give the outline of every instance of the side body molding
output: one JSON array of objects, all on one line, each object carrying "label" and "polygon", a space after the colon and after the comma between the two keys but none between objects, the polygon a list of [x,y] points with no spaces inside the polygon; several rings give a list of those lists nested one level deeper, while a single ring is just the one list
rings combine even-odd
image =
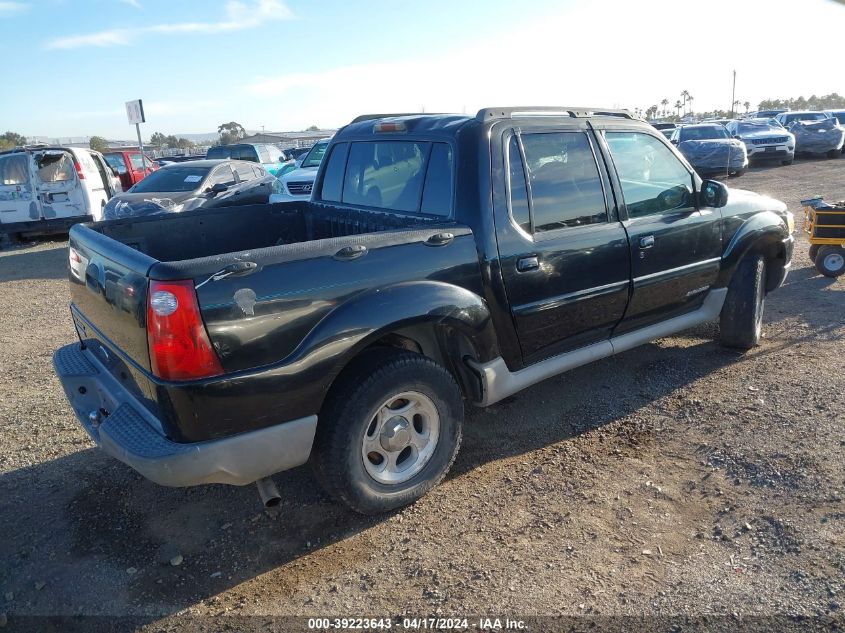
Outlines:
[{"label": "side body molding", "polygon": [[694,311],[575,350],[547,359],[515,372],[510,371],[501,356],[487,363],[468,361],[469,365],[480,375],[482,384],[482,399],[475,404],[482,406],[488,406],[546,379],[599,359],[614,355],[650,341],[664,337],[713,319],[719,315],[727,294],[727,288],[711,290],[700,307]]}]

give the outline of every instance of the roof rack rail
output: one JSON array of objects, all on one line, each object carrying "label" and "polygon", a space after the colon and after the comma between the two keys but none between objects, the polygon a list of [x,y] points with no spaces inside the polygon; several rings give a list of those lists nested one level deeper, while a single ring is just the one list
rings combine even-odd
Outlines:
[{"label": "roof rack rail", "polygon": [[583,118],[595,116],[612,116],[634,120],[638,118],[627,109],[613,109],[578,107],[562,106],[519,106],[517,107],[490,107],[479,110],[476,116],[477,121],[484,121],[513,118],[517,116],[566,116],[574,118]]},{"label": "roof rack rail", "polygon": [[380,114],[366,114],[358,116],[349,123],[352,124],[364,121],[385,118],[413,116],[423,116],[439,114],[440,113],[382,113]]}]

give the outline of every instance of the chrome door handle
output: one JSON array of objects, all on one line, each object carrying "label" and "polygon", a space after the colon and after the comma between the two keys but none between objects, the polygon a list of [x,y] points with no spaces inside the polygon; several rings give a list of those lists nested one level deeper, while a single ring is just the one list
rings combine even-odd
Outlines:
[{"label": "chrome door handle", "polygon": [[520,258],[517,262],[517,272],[525,272],[539,269],[539,260],[537,256],[532,256]]},{"label": "chrome door handle", "polygon": [[640,238],[640,248],[645,249],[650,248],[654,246],[655,240],[653,235],[648,235],[650,236],[645,236]]}]

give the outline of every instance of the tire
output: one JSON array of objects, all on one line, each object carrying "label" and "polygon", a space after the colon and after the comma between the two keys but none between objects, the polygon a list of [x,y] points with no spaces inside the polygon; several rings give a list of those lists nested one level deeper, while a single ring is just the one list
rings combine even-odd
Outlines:
[{"label": "tire", "polygon": [[762,332],[762,321],[765,299],[765,261],[762,256],[754,255],[743,259],[737,268],[729,285],[726,299],[720,315],[720,342],[727,347],[743,349],[751,349],[759,344]]},{"label": "tire", "polygon": [[791,160],[785,160],[781,161],[782,166],[789,166],[793,164],[794,160],[795,159]]},{"label": "tire", "polygon": [[745,174],[747,170],[748,169],[744,168],[736,171],[733,175],[735,177],[739,177]]},{"label": "tire", "polygon": [[811,261],[815,262],[816,257],[821,246],[817,244],[811,244],[809,248],[808,254]]},{"label": "tire", "polygon": [[8,248],[18,243],[19,241],[19,234],[15,233],[0,233],[0,249]]},{"label": "tire", "polygon": [[815,259],[815,267],[823,276],[834,278],[838,277],[845,272],[845,250],[842,246],[826,245],[820,248]]},{"label": "tire", "polygon": [[[330,496],[362,514],[379,514],[413,503],[441,481],[450,469],[460,447],[464,411],[461,391],[450,373],[432,360],[419,354],[393,349],[368,351],[343,373],[331,390],[321,412],[311,463],[318,481]],[[388,425],[395,421],[396,426],[391,429]]]},{"label": "tire", "polygon": [[838,158],[841,154],[841,150],[837,149],[835,150],[831,150],[827,152],[827,157],[830,158]]}]

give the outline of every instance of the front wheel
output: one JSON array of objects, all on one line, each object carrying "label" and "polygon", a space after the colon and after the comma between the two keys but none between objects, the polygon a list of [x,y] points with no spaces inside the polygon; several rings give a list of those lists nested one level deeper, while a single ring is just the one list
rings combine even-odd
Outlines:
[{"label": "front wheel", "polygon": [[828,277],[834,278],[841,276],[845,270],[845,250],[841,246],[831,245],[827,245],[820,248],[815,258],[815,266],[820,273]]},{"label": "front wheel", "polygon": [[794,161],[791,159],[789,160],[785,160],[781,161],[781,164],[784,166],[788,166],[792,165]]},{"label": "front wheel", "polygon": [[732,278],[720,317],[720,340],[723,345],[742,349],[751,349],[759,344],[762,332],[762,320],[765,298],[765,259],[761,256],[749,256],[742,260]]},{"label": "front wheel", "polygon": [[744,168],[736,171],[733,175],[735,177],[739,177],[745,174],[747,170],[748,169]]},{"label": "front wheel", "polygon": [[830,158],[838,158],[841,154],[841,150],[837,149],[833,150],[831,150],[827,152],[827,157]]},{"label": "front wheel", "polygon": [[457,454],[462,435],[463,403],[460,389],[448,371],[427,357],[401,350],[385,349],[367,352],[346,371],[332,389],[322,410],[311,461],[318,481],[331,496],[363,514],[378,514],[413,503],[441,481],[447,473]]}]

